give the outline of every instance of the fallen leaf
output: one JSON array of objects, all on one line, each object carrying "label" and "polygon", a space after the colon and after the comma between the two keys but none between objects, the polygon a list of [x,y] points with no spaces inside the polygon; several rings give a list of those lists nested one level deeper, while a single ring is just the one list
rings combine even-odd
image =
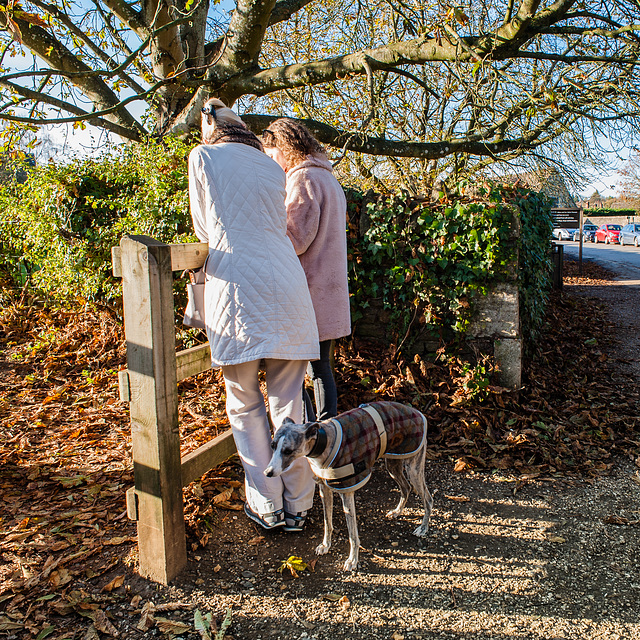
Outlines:
[{"label": "fallen leaf", "polygon": [[99,609],[94,612],[94,625],[97,631],[113,636],[118,636],[118,631],[109,620],[105,612]]},{"label": "fallen leaf", "polygon": [[446,498],[453,501],[460,502],[467,502],[471,499],[465,496],[454,496],[446,495],[445,493],[445,498]]},{"label": "fallen leaf", "polygon": [[347,596],[346,595],[341,597],[338,601],[340,605],[342,610],[345,611],[350,608],[351,604]]},{"label": "fallen leaf", "polygon": [[562,543],[566,542],[566,539],[564,537],[558,536],[551,536],[547,539],[551,542],[558,543]]},{"label": "fallen leaf", "polygon": [[229,488],[219,493],[213,497],[213,503],[217,505],[221,503],[227,503],[231,498],[233,492],[233,488]]},{"label": "fallen leaf", "polygon": [[37,635],[36,640],[43,640],[53,633],[55,631],[55,627],[53,625],[49,625],[41,630],[39,634]]},{"label": "fallen leaf", "polygon": [[610,515],[603,519],[604,524],[624,525],[629,524],[629,520],[627,518],[619,516]]},{"label": "fallen leaf", "polygon": [[177,602],[172,602],[155,605],[155,611],[158,612],[171,611],[175,611],[185,609],[189,610],[193,608],[194,604],[179,601]]},{"label": "fallen leaf", "polygon": [[158,628],[161,632],[171,634],[178,635],[182,635],[191,631],[191,626],[182,622],[178,621],[173,621],[168,619],[162,618],[156,618],[156,624]]},{"label": "fallen leaf", "polygon": [[102,589],[103,592],[110,592],[120,587],[124,584],[125,577],[123,574],[122,576],[118,576],[104,586]]},{"label": "fallen leaf", "polygon": [[286,569],[290,570],[291,575],[298,578],[298,572],[303,571],[307,568],[307,564],[300,557],[294,556],[289,556],[288,560],[283,561],[277,571],[281,573]]},{"label": "fallen leaf", "polygon": [[461,472],[468,466],[465,460],[461,458],[457,460],[456,461],[454,467],[454,472]]},{"label": "fallen leaf", "polygon": [[63,567],[58,570],[52,572],[49,577],[49,580],[53,587],[57,587],[62,586],[68,583],[72,580],[72,575]]},{"label": "fallen leaf", "polygon": [[340,600],[343,596],[341,594],[333,593],[327,593],[322,596],[322,598],[331,602],[336,602]]},{"label": "fallen leaf", "polygon": [[0,631],[10,631],[22,629],[25,627],[22,623],[18,623],[12,622],[9,618],[2,616],[0,619]]},{"label": "fallen leaf", "polygon": [[141,613],[141,618],[136,628],[141,631],[146,631],[153,627],[155,623],[154,615],[155,611],[155,606],[153,602],[149,601],[143,605]]},{"label": "fallen leaf", "polygon": [[116,546],[130,542],[136,542],[136,538],[128,536],[123,536],[119,537],[115,537],[110,539],[103,542],[104,545]]},{"label": "fallen leaf", "polygon": [[99,635],[94,626],[92,625],[88,628],[87,632],[83,638],[83,640],[101,640]]}]

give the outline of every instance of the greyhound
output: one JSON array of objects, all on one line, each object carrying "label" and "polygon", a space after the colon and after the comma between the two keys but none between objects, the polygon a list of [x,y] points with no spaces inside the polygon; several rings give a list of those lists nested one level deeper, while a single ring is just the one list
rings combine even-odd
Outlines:
[{"label": "greyhound", "polygon": [[354,493],[369,480],[375,461],[384,456],[388,472],[398,485],[401,493],[399,504],[385,515],[390,518],[397,518],[404,509],[412,486],[422,500],[424,511],[422,522],[413,532],[418,537],[426,537],[433,501],[425,481],[425,466],[427,423],[425,416],[415,409],[400,403],[381,401],[359,407],[325,421],[297,424],[287,417],[275,433],[271,444],[273,455],[264,473],[269,477],[277,477],[301,456],[307,457],[318,482],[324,511],[324,539],[316,549],[318,555],[326,554],[331,548],[333,503],[333,491],[340,493],[347,522],[350,545],[350,553],[344,565],[344,571],[354,571],[358,564],[359,540],[355,510]]}]

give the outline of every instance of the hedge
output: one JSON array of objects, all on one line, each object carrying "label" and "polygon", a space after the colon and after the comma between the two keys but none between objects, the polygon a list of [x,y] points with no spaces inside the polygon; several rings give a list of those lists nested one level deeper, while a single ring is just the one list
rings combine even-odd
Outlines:
[{"label": "hedge", "polygon": [[[550,283],[549,239],[552,227],[550,204],[540,193],[487,183],[472,189],[461,183],[451,196],[443,193],[436,203],[409,199],[404,194],[386,195],[348,191],[349,223],[348,237],[349,271],[353,316],[355,322],[375,298],[391,311],[391,330],[402,336],[416,316],[427,330],[447,341],[463,335],[473,310],[473,298],[506,277],[515,247],[509,241],[514,206],[520,210],[520,292],[523,333],[531,344],[540,329]],[[181,142],[134,144],[119,152],[108,153],[98,159],[79,160],[66,164],[49,164],[32,170],[25,184],[6,183],[0,190],[0,205],[6,213],[0,224],[0,267],[18,287],[28,279],[29,286],[58,300],[98,300],[113,305],[121,295],[120,282],[111,276],[111,247],[118,244],[123,234],[146,234],[164,242],[194,242],[188,203],[187,160],[190,147]]]},{"label": "hedge", "polygon": [[591,209],[585,209],[583,212],[583,216],[586,217],[590,216],[595,217],[626,216],[633,216],[637,215],[636,210],[632,209],[620,209],[598,208]]}]

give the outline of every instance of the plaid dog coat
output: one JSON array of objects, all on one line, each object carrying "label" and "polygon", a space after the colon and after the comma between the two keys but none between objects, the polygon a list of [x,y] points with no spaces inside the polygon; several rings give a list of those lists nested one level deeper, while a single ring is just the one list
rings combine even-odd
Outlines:
[{"label": "plaid dog coat", "polygon": [[426,438],[426,420],[421,412],[411,407],[395,402],[380,401],[364,405],[339,415],[332,420],[337,433],[335,442],[325,464],[321,468],[315,461],[315,456],[309,456],[313,472],[332,489],[339,492],[352,491],[361,487],[369,480],[374,463],[381,457],[408,458],[415,454],[423,444]]}]

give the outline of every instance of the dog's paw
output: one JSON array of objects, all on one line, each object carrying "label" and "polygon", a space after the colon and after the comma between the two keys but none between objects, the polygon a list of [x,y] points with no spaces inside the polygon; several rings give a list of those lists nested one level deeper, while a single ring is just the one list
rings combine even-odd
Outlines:
[{"label": "dog's paw", "polygon": [[349,557],[345,562],[343,568],[344,571],[349,572],[354,571],[357,569],[358,563],[358,558],[353,558]]},{"label": "dog's paw", "polygon": [[422,524],[416,528],[412,534],[418,537],[426,537],[428,534],[428,525],[422,525]]},{"label": "dog's paw", "polygon": [[399,517],[401,513],[401,510],[393,509],[395,510],[391,510],[386,513],[386,518],[391,519],[395,519]]},{"label": "dog's paw", "polygon": [[315,553],[318,555],[322,555],[326,554],[329,550],[330,549],[330,545],[325,545],[324,543],[319,545],[315,548]]}]

